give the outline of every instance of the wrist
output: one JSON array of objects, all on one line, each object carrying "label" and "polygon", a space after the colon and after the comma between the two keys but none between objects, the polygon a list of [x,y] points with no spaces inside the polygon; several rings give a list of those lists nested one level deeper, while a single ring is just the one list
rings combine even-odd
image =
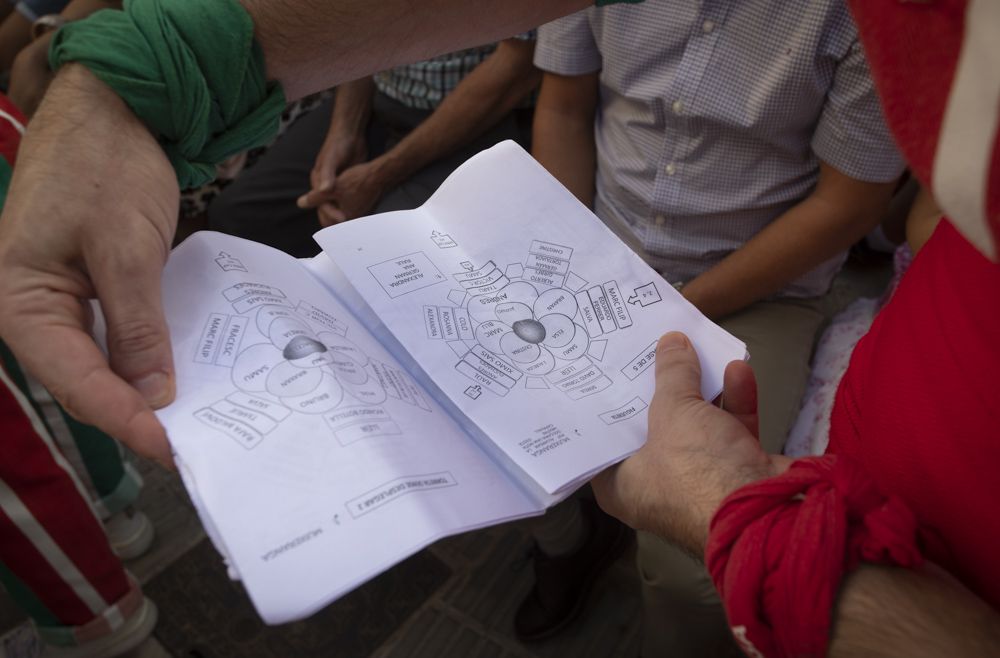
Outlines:
[{"label": "wrist", "polygon": [[744,487],[779,475],[787,469],[790,462],[788,458],[766,456],[757,463],[748,463],[728,469],[704,471],[698,482],[691,485],[688,489],[693,493],[690,500],[678,501],[679,505],[675,511],[676,517],[684,520],[680,524],[680,533],[677,542],[694,555],[703,555],[707,543],[712,520],[727,498]]},{"label": "wrist", "polygon": [[413,172],[392,150],[368,162],[369,174],[375,184],[383,190],[401,184]]},{"label": "wrist", "polygon": [[331,124],[327,136],[326,142],[358,140],[364,138],[367,125],[367,121],[361,121],[355,118],[349,118],[334,116],[331,121]]}]

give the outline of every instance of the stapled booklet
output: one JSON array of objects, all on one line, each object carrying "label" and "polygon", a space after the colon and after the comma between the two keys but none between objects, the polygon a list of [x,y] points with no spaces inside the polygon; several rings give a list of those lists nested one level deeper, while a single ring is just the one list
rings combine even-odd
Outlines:
[{"label": "stapled booklet", "polygon": [[212,232],[197,233],[172,252],[163,277],[164,302],[172,337],[178,382],[177,401],[160,411],[183,478],[209,535],[267,623],[281,623],[305,617],[438,538],[543,512],[603,469],[634,453],[645,440],[648,407],[653,394],[655,345],[661,334],[675,329],[689,335],[702,360],[702,394],[711,400],[720,392],[726,363],[746,356],[745,346],[700,314],[517,145],[506,141],[470,159],[419,209],[366,217],[322,230],[315,236],[324,251],[312,260],[298,260],[263,245]]}]

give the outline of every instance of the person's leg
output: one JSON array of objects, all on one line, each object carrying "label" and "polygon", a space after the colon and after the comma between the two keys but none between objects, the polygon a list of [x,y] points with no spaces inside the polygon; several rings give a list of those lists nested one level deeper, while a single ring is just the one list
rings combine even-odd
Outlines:
[{"label": "person's leg", "polygon": [[[709,576],[702,563],[671,545],[651,535],[639,533],[637,560],[643,595],[643,655],[708,658],[741,655],[729,633],[723,608]],[[796,417],[808,377],[811,354],[819,332],[829,319],[824,298],[804,300],[780,300],[759,302],[720,321],[721,326],[746,343],[757,380],[761,443],[771,453],[781,452],[787,433]]]},{"label": "person's leg", "polygon": [[758,411],[760,419],[760,437],[763,447],[770,453],[780,453],[789,431],[797,415],[808,378],[812,354],[820,332],[830,320],[830,310],[825,298],[783,299],[759,302],[721,320],[718,325],[746,343],[750,356],[749,363],[754,371],[758,389]]},{"label": "person's leg", "polygon": [[637,563],[642,595],[642,641],[640,655],[645,657],[666,656],[681,658],[735,658],[743,655],[732,637],[719,596],[703,564],[675,546],[649,533],[639,532],[637,536]]},{"label": "person's leg", "polygon": [[515,637],[524,642],[541,640],[554,635],[567,626],[583,611],[588,597],[598,579],[626,549],[632,534],[626,526],[604,513],[588,495],[590,491],[582,491],[547,511],[545,516],[534,520],[532,534],[535,541],[532,564],[535,577],[533,587],[516,612],[514,622]]},{"label": "person's leg", "polygon": [[28,387],[16,369],[4,367],[6,359],[0,360],[0,424],[4,439],[4,459],[0,460],[0,583],[33,620],[44,643],[55,646],[95,645],[110,656],[141,642],[151,631],[156,619],[155,606],[144,598],[136,582],[127,574],[110,547],[99,518],[87,500],[86,489],[56,445],[44,421],[23,391]]},{"label": "person's leg", "polygon": [[[102,521],[113,551],[122,559],[133,559],[145,553],[151,547],[155,534],[154,527],[146,516],[132,508],[141,491],[143,481],[124,446],[96,428],[80,423],[67,414],[46,389],[25,373],[26,393],[41,417],[60,452],[72,466],[75,474],[86,491],[89,501]],[[8,363],[9,367],[16,368],[16,364]]]}]

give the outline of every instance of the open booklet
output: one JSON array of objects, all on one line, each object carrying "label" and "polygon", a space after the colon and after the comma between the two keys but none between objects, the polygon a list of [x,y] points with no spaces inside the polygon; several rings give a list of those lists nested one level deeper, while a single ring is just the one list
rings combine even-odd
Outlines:
[{"label": "open booklet", "polygon": [[158,414],[167,429],[182,475],[208,532],[268,624],[304,617],[442,536],[541,513],[604,468],[635,452],[645,440],[646,414],[654,389],[653,365],[657,338],[669,329],[686,332],[702,357],[704,397],[717,396],[727,362],[745,357],[745,346],[706,319],[520,148],[507,141],[476,156],[459,168],[421,209],[373,216],[326,229],[315,235],[325,253],[303,262],[256,243],[214,233],[197,233],[174,251],[163,274],[164,302],[172,336],[178,380],[178,400]]}]

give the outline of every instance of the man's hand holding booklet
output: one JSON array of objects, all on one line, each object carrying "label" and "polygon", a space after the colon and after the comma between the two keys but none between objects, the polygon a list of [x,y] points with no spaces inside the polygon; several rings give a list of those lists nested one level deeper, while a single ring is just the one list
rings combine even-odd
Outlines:
[{"label": "man's hand holding booklet", "polygon": [[160,412],[186,484],[209,534],[269,624],[302,618],[441,537],[543,512],[603,469],[634,453],[645,441],[656,341],[667,331],[682,331],[692,340],[702,362],[702,396],[712,400],[721,390],[725,364],[745,357],[745,346],[701,315],[518,146],[506,141],[468,160],[422,208],[364,218],[322,230],[315,236],[324,253],[303,262],[259,244],[214,233],[198,233],[174,250],[162,281],[178,376],[177,401]]}]

